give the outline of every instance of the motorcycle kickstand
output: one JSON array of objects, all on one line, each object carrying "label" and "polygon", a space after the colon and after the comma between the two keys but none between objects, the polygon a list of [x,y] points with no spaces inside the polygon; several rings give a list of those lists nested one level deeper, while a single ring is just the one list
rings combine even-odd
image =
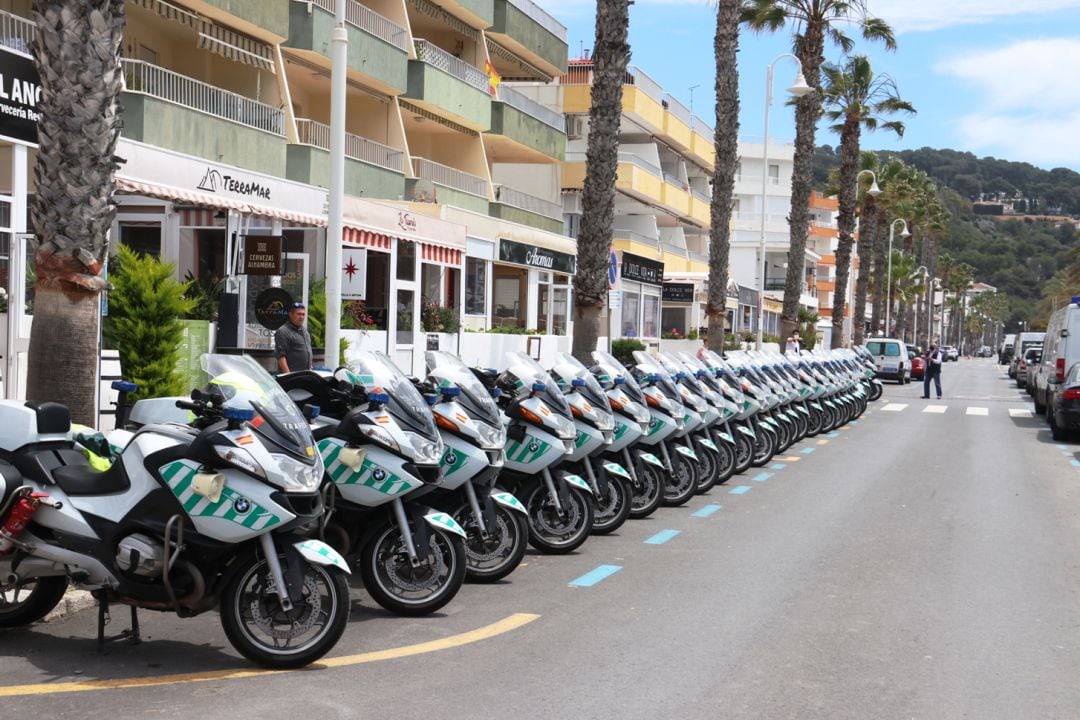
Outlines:
[{"label": "motorcycle kickstand", "polygon": [[105,654],[105,644],[126,639],[131,646],[141,644],[141,633],[136,606],[130,606],[130,628],[122,631],[117,635],[110,637],[105,637],[105,628],[111,621],[108,599],[102,594],[98,599],[97,651],[99,655]]}]

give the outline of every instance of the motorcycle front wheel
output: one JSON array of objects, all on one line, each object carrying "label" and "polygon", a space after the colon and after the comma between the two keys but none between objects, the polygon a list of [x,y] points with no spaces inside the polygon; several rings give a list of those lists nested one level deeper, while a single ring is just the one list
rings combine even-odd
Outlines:
[{"label": "motorcycle front wheel", "polygon": [[756,467],[762,466],[769,462],[775,454],[776,444],[776,437],[773,431],[762,426],[758,428],[754,440],[754,447],[752,464]]},{"label": "motorcycle front wheel", "polygon": [[663,499],[663,491],[664,481],[660,470],[652,464],[641,462],[637,468],[637,483],[632,485],[632,501],[630,513],[630,517],[634,519],[641,519],[649,516],[659,507]]},{"label": "motorcycle front wheel", "polygon": [[[609,475],[607,479],[607,492],[594,498],[594,519],[591,533],[599,535],[608,534],[615,531],[625,523],[629,516],[632,499],[631,482],[626,479]],[[597,472],[605,472],[600,467]]]},{"label": "motorcycle front wheel", "polygon": [[702,494],[709,491],[719,480],[719,463],[717,457],[717,453],[707,448],[703,447],[696,452],[700,463],[697,468],[697,481],[695,489],[695,494]]},{"label": "motorcycle front wheel", "polygon": [[664,486],[663,505],[668,506],[680,506],[689,501],[696,491],[698,479],[697,468],[687,459],[678,459],[674,468],[674,472],[667,477]]},{"label": "motorcycle front wheel", "polygon": [[523,500],[528,512],[529,536],[530,544],[540,552],[548,554],[565,554],[573,551],[586,541],[592,529],[594,514],[592,500],[580,491],[571,490],[560,497],[561,510],[556,506],[545,485],[541,483],[533,483]]},{"label": "motorcycle front wheel", "polygon": [[462,506],[453,516],[466,532],[467,538],[464,544],[466,560],[466,580],[479,583],[492,583],[504,578],[516,569],[526,552],[528,544],[528,530],[524,515],[496,503],[493,523],[489,524],[486,534],[482,533],[471,508],[467,505]]},{"label": "motorcycle front wheel", "polygon": [[754,439],[747,435],[741,432],[736,432],[732,435],[736,441],[735,452],[735,473],[740,474],[744,472],[752,466],[754,451]]},{"label": "motorcycle front wheel", "polygon": [[[359,569],[365,587],[374,600],[385,609],[403,616],[422,616],[439,610],[452,600],[463,584],[466,572],[466,554],[464,542],[460,536],[430,526],[427,553],[417,545],[417,563],[412,562],[400,531],[396,524],[388,524],[364,545],[359,558]],[[414,542],[418,539],[413,529]]]},{"label": "motorcycle front wheel", "polygon": [[[227,637],[236,650],[253,662],[266,668],[287,669],[303,667],[323,657],[336,643],[344,632],[350,612],[349,588],[345,573],[335,568],[306,563],[300,597],[288,611],[282,609],[266,558],[253,556],[228,582],[221,599],[220,614],[222,627]],[[287,572],[287,559],[281,554],[282,569]]]}]

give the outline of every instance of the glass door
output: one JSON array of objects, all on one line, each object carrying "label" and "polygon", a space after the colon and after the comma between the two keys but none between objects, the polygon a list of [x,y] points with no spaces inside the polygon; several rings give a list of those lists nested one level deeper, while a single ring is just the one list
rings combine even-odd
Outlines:
[{"label": "glass door", "polygon": [[418,270],[418,254],[415,242],[398,239],[397,246],[395,276],[397,283],[397,288],[394,294],[395,307],[393,332],[394,344],[392,358],[401,370],[410,374],[423,374],[423,368],[413,367],[423,363],[423,352],[416,353],[416,339],[419,327],[419,315],[417,306],[418,286],[417,280]]}]

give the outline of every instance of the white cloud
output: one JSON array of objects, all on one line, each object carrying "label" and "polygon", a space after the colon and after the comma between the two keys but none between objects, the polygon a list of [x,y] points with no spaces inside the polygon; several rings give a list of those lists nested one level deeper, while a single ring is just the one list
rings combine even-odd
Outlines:
[{"label": "white cloud", "polygon": [[[1080,0],[966,0],[872,0],[866,0],[869,10],[876,16],[885,20],[898,32],[930,31],[958,25],[982,24],[1010,16],[1030,16],[1053,12],[1065,14],[1071,10],[1071,24],[1075,25],[1080,18],[1077,14],[1080,9]],[[1062,17],[1063,25],[1069,26],[1069,18]]]},{"label": "white cloud", "polygon": [[1041,165],[1080,166],[1080,88],[1065,80],[1080,63],[1080,37],[1034,39],[1017,42],[1003,47],[957,55],[938,64],[935,68],[937,72],[955,77],[983,100],[959,119],[957,130],[968,146],[1012,159],[1024,160]]}]

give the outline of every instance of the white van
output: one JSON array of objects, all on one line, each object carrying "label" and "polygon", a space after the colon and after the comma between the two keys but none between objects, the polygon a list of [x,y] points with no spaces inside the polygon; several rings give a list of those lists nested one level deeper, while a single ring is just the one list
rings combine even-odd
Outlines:
[{"label": "white van", "polygon": [[1065,375],[1074,363],[1080,362],[1080,297],[1074,297],[1069,305],[1059,309],[1051,315],[1045,335],[1041,362],[1028,370],[1028,382],[1037,414],[1042,414],[1050,403],[1055,384],[1064,381]]},{"label": "white van", "polygon": [[911,371],[909,354],[903,341],[898,339],[878,337],[866,340],[865,347],[874,359],[877,376],[895,380],[900,383],[911,383]]},{"label": "white van", "polygon": [[1008,365],[1011,361],[1014,349],[1016,334],[1005,334],[1001,347],[999,349],[999,364],[1004,365]]}]

